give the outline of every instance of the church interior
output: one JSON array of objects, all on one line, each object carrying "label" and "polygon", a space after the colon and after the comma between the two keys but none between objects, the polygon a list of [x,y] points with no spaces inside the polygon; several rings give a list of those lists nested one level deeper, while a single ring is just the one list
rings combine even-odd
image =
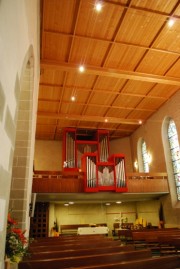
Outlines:
[{"label": "church interior", "polygon": [[[0,0],[0,153],[0,238],[2,242],[0,252],[0,269],[11,268],[28,269],[65,268],[90,269],[94,268],[155,269],[161,264],[163,269],[178,269],[180,265],[180,148],[179,144],[180,124],[180,71],[180,4],[178,0],[42,0],[20,1]],[[22,247],[17,246],[12,249],[12,236],[19,241]],[[27,250],[31,253],[30,257],[24,257]]]}]

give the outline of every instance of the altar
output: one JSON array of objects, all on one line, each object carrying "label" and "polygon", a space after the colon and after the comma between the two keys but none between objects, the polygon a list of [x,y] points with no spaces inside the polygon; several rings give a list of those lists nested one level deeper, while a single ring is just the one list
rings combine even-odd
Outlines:
[{"label": "altar", "polygon": [[77,234],[80,235],[85,235],[102,234],[106,235],[107,233],[108,235],[109,229],[108,227],[81,227],[79,228],[78,229]]}]

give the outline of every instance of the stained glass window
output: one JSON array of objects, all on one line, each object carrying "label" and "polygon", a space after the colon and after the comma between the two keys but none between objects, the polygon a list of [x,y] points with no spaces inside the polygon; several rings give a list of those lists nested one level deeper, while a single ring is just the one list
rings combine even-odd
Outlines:
[{"label": "stained glass window", "polygon": [[172,119],[169,121],[168,130],[168,137],[170,149],[171,155],[172,164],[173,168],[174,178],[176,186],[177,192],[177,198],[180,202],[180,149],[179,144],[177,131],[175,123]]},{"label": "stained glass window", "polygon": [[144,172],[148,173],[149,171],[149,161],[148,154],[147,150],[146,143],[143,139],[142,141],[142,145],[141,146],[142,152],[142,156],[143,164]]}]

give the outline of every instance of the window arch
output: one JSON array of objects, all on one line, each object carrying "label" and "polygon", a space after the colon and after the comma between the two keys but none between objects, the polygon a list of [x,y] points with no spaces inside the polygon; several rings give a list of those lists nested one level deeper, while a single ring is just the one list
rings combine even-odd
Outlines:
[{"label": "window arch", "polygon": [[139,172],[144,172],[148,173],[149,171],[149,155],[148,155],[146,143],[144,139],[143,138],[139,138],[138,142],[137,147],[138,160]]},{"label": "window arch", "polygon": [[147,149],[146,143],[143,139],[142,141],[141,148],[142,156],[143,164],[144,172],[148,173],[149,171],[149,159]]},{"label": "window arch", "polygon": [[179,146],[178,135],[175,123],[173,119],[169,119],[168,129],[167,134],[168,132],[168,138],[170,151],[171,159],[172,164],[173,172],[175,183],[176,188],[177,196],[178,201],[180,201],[180,150]]}]

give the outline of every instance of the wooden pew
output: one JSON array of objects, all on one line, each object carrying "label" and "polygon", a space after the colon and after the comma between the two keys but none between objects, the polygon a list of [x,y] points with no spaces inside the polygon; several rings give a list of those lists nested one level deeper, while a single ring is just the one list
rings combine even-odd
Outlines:
[{"label": "wooden pew", "polygon": [[178,269],[180,266],[180,258],[177,256],[163,256],[165,257],[148,258],[136,260],[119,262],[115,263],[110,263],[102,265],[87,265],[79,267],[76,267],[76,269],[162,269]]},{"label": "wooden pew", "polygon": [[47,238],[39,239],[34,240],[31,244],[31,246],[38,246],[47,244],[49,245],[62,244],[67,243],[65,244],[76,242],[74,243],[79,242],[88,241],[93,242],[105,240],[111,241],[114,239],[110,238],[109,238],[103,235],[95,234],[97,235],[83,235],[79,236],[77,235],[73,236],[69,236],[65,237],[64,236],[56,237],[51,237]]},{"label": "wooden pew", "polygon": [[48,268],[54,269],[73,268],[80,267],[85,265],[99,265],[115,263],[124,261],[129,260],[133,260],[149,258],[151,257],[151,252],[148,248],[143,250],[139,250],[127,251],[115,253],[110,253],[91,255],[73,257],[73,256],[69,257],[59,258],[50,259],[32,260],[24,261],[20,262],[18,268],[21,269],[27,269],[31,268],[36,269],[50,269]]},{"label": "wooden pew", "polygon": [[156,229],[158,230],[152,230],[154,231],[149,230],[148,232],[148,230],[136,231],[132,231],[132,237],[133,241],[153,239],[156,240],[158,240],[158,237],[161,236],[177,236],[179,235],[180,237],[180,229],[175,230],[169,229],[171,230],[166,230],[158,229],[160,230]]},{"label": "wooden pew", "polygon": [[160,246],[160,251],[161,255],[172,254],[178,253],[180,249],[180,236],[178,237],[175,235],[162,235],[158,237],[158,241]]},{"label": "wooden pew", "polygon": [[147,229],[133,230],[127,229],[129,230],[118,230],[118,234],[120,237],[123,236],[128,236],[132,237],[132,234],[141,234],[143,237],[143,234],[158,233],[179,233],[180,231],[180,229],[178,228],[165,228],[161,229]]},{"label": "wooden pew", "polygon": [[49,251],[33,253],[31,254],[30,258],[26,258],[26,260],[30,260],[47,259],[60,258],[67,257],[71,257],[91,255],[101,254],[110,253],[119,253],[123,251],[130,251],[135,250],[133,245],[128,245],[130,246],[112,246],[97,248],[96,246],[92,249],[87,248],[85,249],[75,249],[77,250],[71,249],[67,250],[55,251]]},{"label": "wooden pew", "polygon": [[153,256],[167,255],[174,254],[178,251],[178,242],[175,246],[175,244],[168,244],[159,239],[161,238],[159,237],[164,237],[167,239],[172,237],[176,237],[180,236],[180,229],[176,228],[165,228],[161,229],[152,229],[132,230],[119,230],[119,239],[127,244],[134,244],[135,248],[138,249],[146,248],[150,248]]},{"label": "wooden pew", "polygon": [[175,229],[169,228],[166,228],[162,229],[152,229],[134,230],[119,230],[118,233],[120,240],[122,236],[123,237],[128,237],[132,239],[134,241],[139,241],[144,240],[144,241],[148,239],[156,239],[161,235],[180,235],[180,229],[174,228]]},{"label": "wooden pew", "polygon": [[59,237],[49,237],[35,238],[34,241],[40,242],[53,240],[66,239],[64,240],[79,238],[85,238],[87,237],[92,238],[90,237],[94,238],[99,237],[103,238],[105,238],[103,237],[108,238],[101,234],[96,234],[82,235],[80,236],[76,234],[72,235],[64,236],[66,235],[60,234]]},{"label": "wooden pew", "polygon": [[136,231],[132,231],[132,240],[134,244],[137,249],[146,247],[151,248],[153,256],[154,255],[166,255],[175,254],[177,251],[176,246],[172,245],[174,244],[168,244],[164,242],[166,241],[163,242],[159,239],[163,237],[168,239],[168,238],[180,236],[180,229],[157,229],[155,230],[148,230]]},{"label": "wooden pew", "polygon": [[178,245],[177,246],[179,245],[180,248],[180,235],[164,235],[160,234],[162,235],[158,236],[158,242],[163,244],[163,243],[167,244],[171,244],[173,245],[174,243]]},{"label": "wooden pew", "polygon": [[92,249],[96,246],[96,247],[100,247],[107,246],[105,247],[112,246],[118,246],[120,245],[119,241],[108,240],[106,241],[100,240],[102,241],[96,242],[96,244],[89,243],[88,241],[72,243],[66,244],[67,243],[63,244],[49,245],[48,244],[44,246],[38,246],[30,245],[29,250],[32,253],[40,252],[45,251],[55,251],[67,249],[83,249],[87,248]]}]

